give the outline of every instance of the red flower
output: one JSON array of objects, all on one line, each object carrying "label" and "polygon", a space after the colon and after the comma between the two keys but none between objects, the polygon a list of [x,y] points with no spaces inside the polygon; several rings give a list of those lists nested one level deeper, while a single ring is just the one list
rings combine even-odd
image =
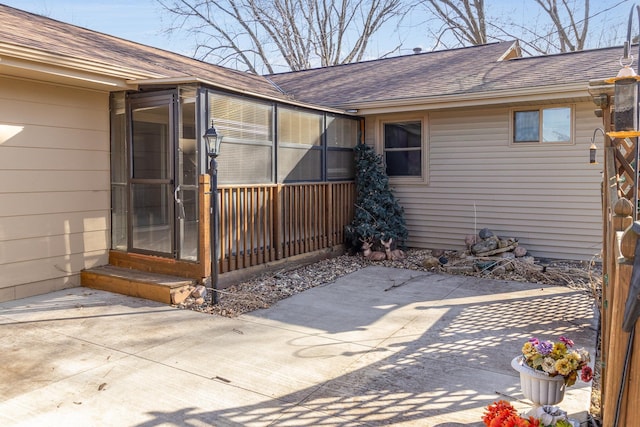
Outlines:
[{"label": "red flower", "polygon": [[482,418],[485,426],[490,427],[541,427],[540,421],[534,417],[524,418],[519,416],[515,408],[508,402],[502,400],[487,406],[487,410]]},{"label": "red flower", "polygon": [[488,406],[486,411],[483,417],[483,421],[487,427],[499,427],[503,426],[505,421],[512,415],[517,415],[517,412],[513,406],[509,403],[503,400],[501,400]]},{"label": "red flower", "polygon": [[584,382],[588,382],[592,380],[593,378],[593,371],[591,367],[587,366],[586,366],[582,368],[581,373],[581,380]]}]

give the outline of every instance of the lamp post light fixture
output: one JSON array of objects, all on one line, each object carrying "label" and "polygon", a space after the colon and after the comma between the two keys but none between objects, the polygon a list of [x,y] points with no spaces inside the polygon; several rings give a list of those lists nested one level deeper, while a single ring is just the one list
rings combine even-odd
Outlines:
[{"label": "lamp post light fixture", "polygon": [[211,122],[211,127],[207,129],[203,137],[205,140],[206,147],[208,156],[215,158],[219,155],[221,142],[223,137],[217,131],[214,126],[213,119]]},{"label": "lamp post light fixture", "polygon": [[217,177],[217,171],[218,165],[216,160],[220,152],[221,143],[223,136],[216,131],[212,119],[211,127],[207,129],[203,136],[209,160],[210,188],[210,252],[211,274],[210,279],[212,290],[212,304],[218,304],[218,277],[219,273],[218,268],[218,225],[217,221],[218,215],[218,200]]}]

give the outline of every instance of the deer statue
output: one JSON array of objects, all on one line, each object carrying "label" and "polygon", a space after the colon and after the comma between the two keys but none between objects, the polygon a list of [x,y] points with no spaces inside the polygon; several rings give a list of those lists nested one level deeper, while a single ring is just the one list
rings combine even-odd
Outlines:
[{"label": "deer statue", "polygon": [[385,249],[385,255],[387,259],[391,260],[395,260],[404,259],[406,256],[403,250],[397,249],[392,250],[391,247],[393,241],[391,237],[386,241],[381,239],[381,243],[384,245]]},{"label": "deer statue", "polygon": [[362,243],[363,255],[366,258],[373,261],[378,261],[385,260],[387,256],[384,252],[376,251],[372,251],[371,246],[372,248],[372,243],[370,239],[364,240],[360,239]]}]

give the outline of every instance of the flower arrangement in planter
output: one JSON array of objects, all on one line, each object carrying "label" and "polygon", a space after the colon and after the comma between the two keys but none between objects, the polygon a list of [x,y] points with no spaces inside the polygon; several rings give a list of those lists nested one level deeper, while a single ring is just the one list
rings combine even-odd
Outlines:
[{"label": "flower arrangement in planter", "polygon": [[587,382],[591,381],[593,377],[593,372],[592,368],[588,366],[590,359],[589,353],[584,349],[573,349],[574,342],[564,336],[560,336],[558,342],[546,341],[542,341],[534,337],[528,340],[522,347],[522,363],[534,370],[543,372],[551,377],[562,376],[567,387],[574,385],[580,372],[580,377],[582,381]]},{"label": "flower arrangement in planter", "polygon": [[525,415],[519,415],[515,408],[509,403],[505,401],[498,401],[488,406],[482,419],[487,427],[573,427],[577,425],[567,417],[567,413],[552,405],[562,402],[564,395],[565,388],[575,384],[579,374],[582,381],[589,382],[593,377],[593,371],[588,365],[590,358],[589,353],[584,349],[574,349],[574,342],[562,335],[557,342],[547,341],[542,341],[535,337],[528,340],[523,346],[521,350],[522,355],[515,357],[510,365],[520,373],[521,387],[524,396],[533,402],[534,407]]},{"label": "flower arrangement in planter", "polygon": [[516,409],[508,402],[501,400],[488,405],[482,419],[486,427],[574,427],[573,423],[565,417],[556,417],[546,420],[542,417],[527,416],[527,417],[519,415]]}]

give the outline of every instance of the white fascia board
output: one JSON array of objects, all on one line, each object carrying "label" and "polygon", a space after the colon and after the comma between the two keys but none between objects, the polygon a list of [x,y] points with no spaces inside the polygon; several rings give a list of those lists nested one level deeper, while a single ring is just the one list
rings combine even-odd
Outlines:
[{"label": "white fascia board", "polygon": [[527,102],[537,102],[583,98],[590,99],[588,82],[565,85],[560,85],[485,92],[414,98],[398,99],[367,102],[346,105],[342,108],[358,110],[358,115],[393,113],[420,110],[439,110],[443,109],[508,104]]},{"label": "white fascia board", "polygon": [[[0,74],[12,75],[18,77],[31,78],[39,80],[68,84],[79,87],[102,88],[108,91],[112,91],[133,88],[123,79],[92,73],[85,72],[73,69],[50,66],[39,63],[28,62],[11,58],[0,57]],[[37,77],[45,75],[49,77]]]},{"label": "white fascia board", "polygon": [[146,72],[78,58],[65,55],[59,55],[36,49],[5,43],[0,43],[0,64],[17,68],[81,80],[111,86],[130,88],[126,81],[130,79],[164,77],[158,74]]}]

